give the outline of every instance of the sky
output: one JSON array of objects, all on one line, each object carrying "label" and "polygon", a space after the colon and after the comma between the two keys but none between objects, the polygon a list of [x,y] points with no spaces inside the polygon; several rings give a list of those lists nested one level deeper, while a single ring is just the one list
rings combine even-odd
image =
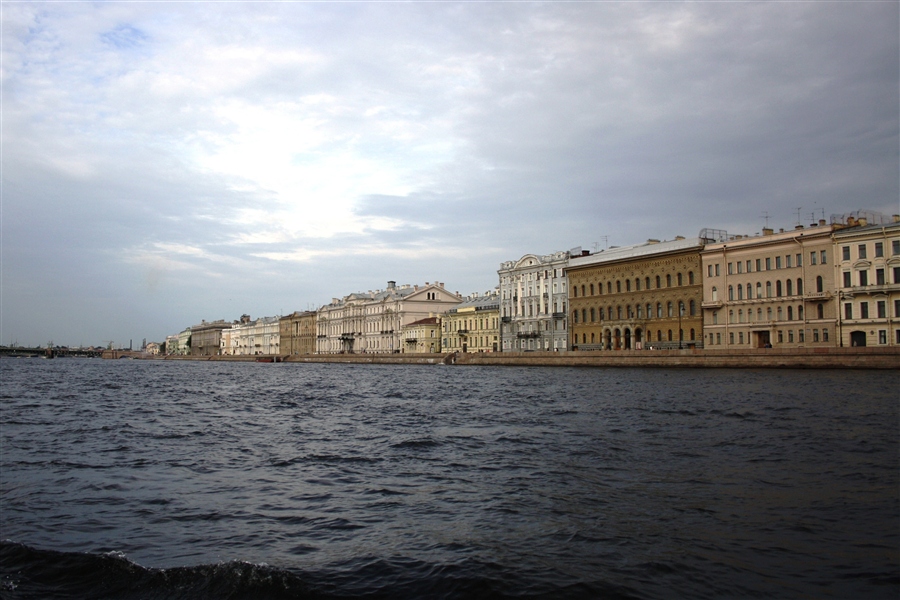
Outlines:
[{"label": "sky", "polygon": [[900,212],[900,6],[895,2],[4,2],[0,6],[0,345],[141,345],[206,320],[272,316],[312,309],[353,292],[438,281],[463,295],[495,288],[500,262],[575,248],[595,249],[698,234],[705,227],[748,235],[863,209],[890,214]]}]

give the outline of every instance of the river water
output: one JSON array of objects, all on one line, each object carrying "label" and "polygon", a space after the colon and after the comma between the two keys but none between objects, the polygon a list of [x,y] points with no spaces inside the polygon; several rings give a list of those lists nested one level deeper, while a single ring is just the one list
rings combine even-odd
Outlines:
[{"label": "river water", "polygon": [[136,361],[5,359],[1,361],[0,594],[4,598],[673,598],[773,597],[897,598],[900,594],[900,373],[878,371],[723,370],[473,367]]}]

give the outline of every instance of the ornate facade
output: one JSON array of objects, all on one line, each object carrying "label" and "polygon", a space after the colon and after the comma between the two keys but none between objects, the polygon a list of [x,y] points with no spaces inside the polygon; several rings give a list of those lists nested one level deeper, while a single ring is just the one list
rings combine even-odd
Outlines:
[{"label": "ornate facade", "polygon": [[280,337],[281,353],[290,355],[313,354],[316,350],[316,311],[297,311],[280,319]]},{"label": "ornate facade", "polygon": [[190,340],[190,354],[194,356],[206,356],[217,355],[220,353],[221,331],[232,326],[223,320],[219,320],[212,322],[206,322],[204,319],[200,324],[191,327]]},{"label": "ornate facade", "polygon": [[441,282],[427,283],[423,286],[413,285],[398,286],[390,280],[386,289],[348,295],[341,299],[337,298],[317,311],[317,353],[399,353],[402,349],[401,327],[431,315],[443,313],[461,302],[459,295],[447,291]]},{"label": "ornate facade", "polygon": [[571,253],[563,251],[547,255],[527,254],[518,260],[504,262],[498,271],[500,298],[500,327],[501,351],[507,352],[528,351],[563,351],[567,349],[567,290],[565,270]]},{"label": "ornate facade", "polygon": [[473,295],[444,315],[442,329],[442,340],[444,352],[498,352],[500,348],[499,330],[500,322],[500,298],[499,289],[482,295]]},{"label": "ornate facade", "polygon": [[672,241],[649,240],[643,244],[609,249],[594,254],[571,259],[566,271],[569,282],[571,348],[575,350],[623,350],[653,348],[673,349],[703,346],[701,305],[703,294],[700,254],[707,238],[686,239],[679,236]]},{"label": "ornate facade", "polygon": [[840,346],[869,346],[900,345],[900,215],[877,223],[870,222],[874,215],[858,219],[851,217],[850,223],[858,226],[834,232],[835,259],[834,264],[837,293],[840,304],[838,311],[838,333]]}]

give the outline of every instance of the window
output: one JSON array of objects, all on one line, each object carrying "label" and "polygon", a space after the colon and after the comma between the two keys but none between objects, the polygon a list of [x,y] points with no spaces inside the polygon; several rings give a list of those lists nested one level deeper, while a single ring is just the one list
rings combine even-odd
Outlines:
[{"label": "window", "polygon": [[776,282],[776,297],[781,297],[782,295],[782,283],[779,279]]},{"label": "window", "polygon": [[859,285],[862,286],[867,286],[868,284],[868,272],[865,270],[861,270],[863,271],[859,271]]},{"label": "window", "polygon": [[799,305],[797,308],[797,319],[799,320],[803,320],[803,305]]},{"label": "window", "polygon": [[819,331],[818,329],[814,329],[812,330],[813,336],[813,342],[818,342],[819,340]]},{"label": "window", "polygon": [[797,254],[796,255],[796,266],[798,267],[802,267],[802,255],[803,254],[799,253]]},{"label": "window", "polygon": [[744,343],[744,336],[743,332],[739,332],[739,343],[742,344]]},{"label": "window", "polygon": [[793,307],[788,305],[787,310],[787,320],[789,320],[789,321],[793,320]]},{"label": "window", "polygon": [[573,289],[573,297],[577,297],[578,293],[577,295],[578,289],[577,291],[577,286],[573,286],[572,291]]},{"label": "window", "polygon": [[900,254],[900,240],[892,240],[892,255],[896,255]]},{"label": "window", "polygon": [[779,344],[783,343],[783,333],[780,329],[778,332],[777,330],[777,340]]},{"label": "window", "polygon": [[715,275],[718,276],[720,275],[719,265],[717,262],[715,265]]},{"label": "window", "polygon": [[739,300],[743,300],[743,287],[740,283],[737,287],[737,299]]},{"label": "window", "polygon": [[617,280],[616,283],[616,293],[621,293],[621,281]]},{"label": "window", "polygon": [[797,280],[797,295],[802,295],[803,293],[803,281],[800,277]]},{"label": "window", "polygon": [[643,306],[639,304],[637,306],[637,318],[642,320],[643,316]]},{"label": "window", "polygon": [[[657,289],[661,288],[661,283],[660,276],[657,275],[655,278],[655,282],[656,286]],[[716,265],[716,275],[718,275],[718,265]]]},{"label": "window", "polygon": [[731,332],[729,334],[729,343],[733,346],[735,342],[734,338],[734,334],[735,333]]},{"label": "window", "polygon": [[742,274],[743,272],[743,263],[739,261],[737,263],[737,272],[738,274]]},{"label": "window", "polygon": [[738,312],[738,323],[743,323],[744,321],[744,314],[742,309],[739,309]]},{"label": "window", "polygon": [[785,283],[786,283],[786,295],[788,296],[792,296],[793,294],[793,284],[792,280],[788,279],[787,279]]},{"label": "window", "polygon": [[645,289],[649,290],[650,288],[651,290],[651,284],[650,279],[651,278],[647,277],[645,279]]},{"label": "window", "polygon": [[881,269],[876,269],[876,285],[885,285],[885,276],[884,269],[879,268]]},{"label": "window", "polygon": [[858,247],[858,257],[859,259],[863,259],[867,258],[867,249],[865,244],[859,244]]},{"label": "window", "polygon": [[823,319],[824,317],[824,306],[822,303],[818,303],[820,304],[817,304],[817,318],[819,319]]},{"label": "window", "polygon": [[869,318],[869,307],[867,301],[862,301],[864,302],[860,302],[860,318],[865,319]]},{"label": "window", "polygon": [[[712,324],[718,324],[718,320],[717,311],[713,311],[712,314]],[[900,302],[900,300],[897,301]]]},{"label": "window", "polygon": [[893,283],[898,284],[896,283],[900,283],[900,267],[894,267],[893,270]]},{"label": "window", "polygon": [[653,317],[653,313],[651,304],[648,303],[646,306],[646,314],[648,319],[652,318]]},{"label": "window", "polygon": [[900,299],[898,299],[894,301],[894,317],[900,317]]},{"label": "window", "polygon": [[756,285],[756,297],[761,299],[762,295],[762,286],[761,282],[757,282]]},{"label": "window", "polygon": [[783,318],[783,309],[780,305],[778,308],[777,306],[777,320],[782,322]]},{"label": "window", "polygon": [[612,292],[612,284],[611,282],[607,282],[607,293],[611,294]]},{"label": "window", "polygon": [[667,288],[672,286],[671,278],[671,274],[667,274],[666,277],[666,286]]},{"label": "window", "polygon": [[[721,345],[721,333],[716,333],[716,345]],[[900,334],[900,330],[898,330],[898,334]]]},{"label": "window", "polygon": [[845,303],[844,308],[844,319],[849,320],[853,318],[852,304],[850,303]]},{"label": "window", "polygon": [[826,250],[822,250],[820,253],[820,261],[823,265],[827,264],[826,254]]},{"label": "window", "polygon": [[771,258],[766,258],[765,261],[765,269],[768,270],[766,271],[771,270]]},{"label": "window", "polygon": [[672,302],[668,302],[667,305],[667,316],[669,317],[673,317],[674,315],[674,311]]},{"label": "window", "polygon": [[733,274],[733,263],[730,263],[729,261],[728,265],[727,272],[729,275]]},{"label": "window", "polygon": [[696,316],[696,303],[694,299],[690,300],[689,308],[690,312],[689,311],[690,316]]},{"label": "window", "polygon": [[771,282],[766,281],[766,295],[767,299],[772,297],[772,293]]},{"label": "window", "polygon": [[882,318],[880,319],[886,318],[886,301],[877,301],[876,306],[877,314],[877,318]]},{"label": "window", "polygon": [[748,283],[746,287],[747,295],[747,299],[752,299],[753,297],[753,289],[752,284]]},{"label": "window", "polygon": [[788,333],[788,341],[789,343],[793,343],[794,341],[794,332],[793,330],[789,330]]},{"label": "window", "polygon": [[817,293],[823,293],[824,285],[823,279],[821,276],[817,276],[816,281],[816,289]]},{"label": "window", "polygon": [[781,256],[777,256],[775,259],[776,270],[777,269],[781,269],[782,267],[782,260]]},{"label": "window", "polygon": [[878,335],[878,343],[881,344],[886,344],[887,342],[887,330],[879,330]]},{"label": "window", "polygon": [[786,257],[785,255],[785,268],[791,268],[792,266],[792,257],[791,255],[787,255]]},{"label": "window", "polygon": [[626,285],[626,292],[630,292],[631,290],[631,280],[629,279],[625,281]]},{"label": "window", "polygon": [[592,282],[590,285],[590,295],[593,296],[594,294],[594,285]]},{"label": "window", "polygon": [[824,342],[828,342],[829,340],[829,331],[827,328],[822,330],[822,341]]},{"label": "window", "polygon": [[636,278],[635,281],[635,289],[636,291],[640,291],[641,289],[641,282],[640,278]]},{"label": "window", "polygon": [[883,243],[881,242],[876,242],[874,245],[874,256],[877,257],[883,257],[884,255]]},{"label": "window", "polygon": [[662,304],[661,303],[657,303],[657,318],[662,318],[663,316]]},{"label": "window", "polygon": [[849,261],[850,259],[850,247],[848,246],[843,246],[842,249],[842,260],[845,261]]},{"label": "window", "polygon": [[751,260],[747,260],[746,263],[746,270],[749,274],[751,271]]},{"label": "window", "polygon": [[693,271],[689,271],[688,276],[688,284],[690,285],[694,285],[695,281],[694,280],[694,275]]},{"label": "window", "polygon": [[679,287],[683,285],[682,273],[678,273],[677,276],[677,284]]},{"label": "window", "polygon": [[852,283],[851,282],[851,273],[849,272],[843,272],[843,287],[851,287]]},{"label": "window", "polygon": [[755,262],[755,271],[757,271],[757,272],[761,270],[761,259],[756,259]]},{"label": "window", "polygon": [[734,298],[734,291],[733,286],[729,285],[728,288],[728,300],[733,302]]},{"label": "window", "polygon": [[712,277],[713,275],[713,267],[710,263],[710,265],[708,265],[708,277]]}]

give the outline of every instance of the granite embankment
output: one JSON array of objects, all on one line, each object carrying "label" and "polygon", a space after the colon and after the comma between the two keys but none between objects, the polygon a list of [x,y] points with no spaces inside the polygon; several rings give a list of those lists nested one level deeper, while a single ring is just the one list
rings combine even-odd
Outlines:
[{"label": "granite embankment", "polygon": [[381,364],[436,364],[482,366],[546,366],[686,368],[783,368],[844,369],[900,369],[900,347],[885,347],[719,350],[655,350],[589,352],[461,353],[439,354],[352,354],[284,356],[181,356],[153,357],[135,352],[105,351],[103,358],[142,358],[158,360],[203,360],[248,362],[259,361],[326,363]]}]

